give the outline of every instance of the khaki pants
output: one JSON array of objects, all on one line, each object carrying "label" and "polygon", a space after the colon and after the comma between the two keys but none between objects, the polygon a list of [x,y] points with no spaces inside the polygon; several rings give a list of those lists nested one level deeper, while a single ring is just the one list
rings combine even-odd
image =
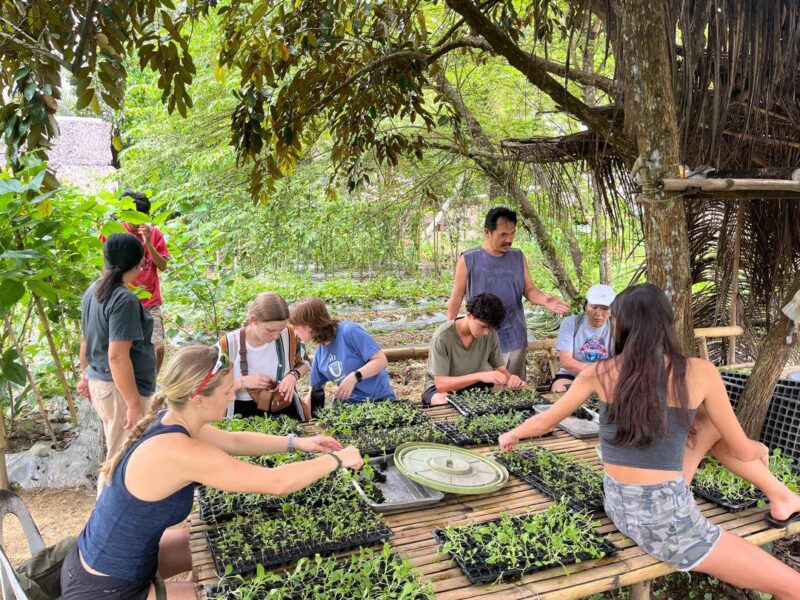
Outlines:
[{"label": "khaki pants", "polygon": [[[114,383],[90,379],[88,383],[92,403],[102,422],[106,446],[105,461],[110,458],[123,446],[128,434],[125,429],[127,414],[127,405],[118,389]],[[151,397],[139,396],[140,401],[143,412],[146,412]],[[99,477],[98,482],[98,495],[102,489],[103,483]]]},{"label": "khaki pants", "polygon": [[506,367],[510,373],[519,377],[525,382],[528,380],[526,378],[527,366],[526,362],[527,358],[527,346],[525,348],[502,354],[502,360],[506,363]]}]

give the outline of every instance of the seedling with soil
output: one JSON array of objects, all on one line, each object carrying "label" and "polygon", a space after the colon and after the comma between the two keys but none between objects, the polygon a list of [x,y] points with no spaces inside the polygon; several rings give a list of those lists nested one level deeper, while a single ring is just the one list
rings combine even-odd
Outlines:
[{"label": "seedling with soil", "polygon": [[593,521],[589,511],[577,511],[562,501],[545,510],[517,515],[503,514],[500,518],[487,522],[448,527],[434,531],[434,535],[442,545],[442,552],[450,554],[473,585],[517,578],[524,574],[549,568],[603,557],[617,552],[617,548],[593,529],[600,523]]},{"label": "seedling with soil", "polygon": [[362,453],[377,456],[391,454],[397,447],[406,442],[417,442],[452,443],[451,439],[439,428],[433,422],[426,422],[419,424],[400,427],[393,429],[371,430],[361,430],[348,435],[342,435],[337,438],[343,445],[353,445],[360,449]]},{"label": "seedling with soil", "polygon": [[494,459],[505,465],[509,471],[552,498],[557,499],[566,498],[571,507],[581,510],[597,511],[603,509],[603,476],[599,471],[576,460],[568,454],[556,453],[541,447],[516,448],[512,453],[495,455]]},{"label": "seedling with soil", "polygon": [[271,572],[259,565],[253,578],[232,583],[206,587],[208,600],[264,600],[268,598],[298,600],[347,600],[359,598],[396,598],[406,600],[432,600],[434,596],[431,585],[420,580],[409,561],[393,554],[388,543],[379,551],[361,548],[356,554],[341,560],[334,558],[302,558],[291,570]]},{"label": "seedling with soil", "polygon": [[530,416],[530,413],[521,411],[512,411],[503,413],[492,413],[467,417],[460,416],[451,421],[438,422],[437,426],[441,428],[459,445],[491,445],[497,443],[499,435],[517,426]]},{"label": "seedling with soil", "polygon": [[447,397],[449,401],[463,416],[469,416],[529,409],[543,401],[540,395],[533,388],[522,388],[515,390],[508,390],[496,393],[489,390],[474,389],[465,391],[460,394],[452,394]]},{"label": "seedling with soil", "polygon": [[222,419],[214,423],[215,427],[223,430],[236,432],[243,431],[283,436],[293,433],[300,436],[301,430],[298,421],[284,415],[278,415],[276,416],[250,417],[244,418],[238,416]]},{"label": "seedling with soil", "polygon": [[426,423],[430,419],[422,410],[407,400],[392,401],[372,401],[356,404],[350,404],[337,402],[322,409],[319,414],[317,422],[320,428],[325,430],[334,437],[349,436],[363,430],[380,430]]}]

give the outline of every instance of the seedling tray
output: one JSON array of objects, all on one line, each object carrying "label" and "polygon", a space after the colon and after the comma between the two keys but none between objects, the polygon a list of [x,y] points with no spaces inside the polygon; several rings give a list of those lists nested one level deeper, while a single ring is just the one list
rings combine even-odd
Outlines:
[{"label": "seedling tray", "polygon": [[604,511],[603,498],[590,499],[584,498],[579,499],[564,491],[557,490],[546,483],[538,476],[534,473],[527,473],[522,471],[514,466],[501,454],[494,454],[493,459],[506,467],[508,471],[549,497],[558,500],[563,498],[567,501],[570,507],[576,510],[586,510],[593,512]]},{"label": "seedling tray", "polygon": [[[499,436],[506,431],[486,431],[469,434],[470,433],[460,428],[453,421],[441,421],[434,424],[441,429],[452,440],[455,445],[464,446],[497,445]],[[524,411],[526,419],[531,413]],[[548,432],[544,437],[552,434],[552,432]],[[499,413],[490,413],[494,415]]]},{"label": "seedling tray", "polygon": [[430,417],[415,404],[408,400],[383,400],[381,401],[369,401],[357,404],[350,404],[337,402],[321,411],[318,417],[318,426],[335,433],[342,433],[339,428],[346,423],[346,428],[353,431],[366,430],[379,430],[420,424],[429,422]]},{"label": "seedling tray", "polygon": [[197,489],[196,496],[198,507],[198,512],[200,519],[207,523],[218,523],[232,519],[236,515],[248,513],[255,510],[266,510],[277,507],[285,498],[260,494],[260,500],[252,500],[257,494],[238,494],[228,505],[224,505],[220,498],[207,498],[213,493],[209,488],[202,486]]},{"label": "seedling tray", "polygon": [[693,493],[724,508],[730,512],[739,512],[755,506],[761,498],[762,500],[764,495],[758,494],[759,497],[755,497],[737,502],[733,502],[719,497],[712,491],[707,490],[699,486],[692,485],[692,489]]},{"label": "seedling tray", "polygon": [[537,395],[523,395],[510,392],[495,394],[487,391],[486,394],[492,394],[494,401],[482,401],[477,395],[469,398],[462,395],[448,395],[448,402],[461,414],[465,416],[471,416],[512,411],[513,410],[530,410],[536,405],[541,403],[541,397]]},{"label": "seedling tray", "polygon": [[[599,436],[599,415],[593,411],[585,407],[581,407],[572,415],[567,417],[559,423],[558,427],[578,439],[593,437]],[[541,413],[551,408],[553,404],[538,404],[532,408],[536,413]]]},{"label": "seedling tray", "polygon": [[[350,550],[362,546],[370,546],[386,540],[395,534],[386,524],[382,523],[376,527],[366,529],[358,534],[342,539],[325,539],[326,533],[322,531],[319,538],[312,543],[298,542],[280,550],[266,551],[257,547],[259,540],[251,539],[245,542],[252,546],[252,558],[244,558],[244,551],[232,563],[228,552],[229,557],[226,561],[217,545],[218,536],[218,530],[212,530],[205,533],[217,576],[223,577],[241,575],[247,575],[255,572],[260,563],[265,569],[294,562],[304,557],[308,557],[318,554],[323,555]],[[226,574],[226,568],[230,565],[231,569]]]},{"label": "seedling tray", "polygon": [[402,475],[395,465],[393,454],[385,457],[372,459],[368,462],[378,471],[383,474],[385,481],[373,483],[383,495],[383,502],[376,502],[369,498],[355,478],[353,484],[357,491],[370,507],[377,512],[383,513],[425,506],[437,503],[444,498],[444,494],[440,492],[414,482]]},{"label": "seedling tray", "polygon": [[343,445],[353,445],[360,449],[361,453],[373,457],[392,454],[401,444],[408,442],[427,442],[448,444],[453,442],[448,435],[434,423],[430,422],[412,426],[400,427],[390,430],[371,430],[361,431],[351,436],[343,436],[338,439]]},{"label": "seedling tray", "polygon": [[[527,574],[549,569],[554,567],[570,565],[582,561],[595,559],[587,553],[580,553],[570,556],[566,556],[556,563],[535,565],[535,562],[539,561],[541,557],[534,556],[529,558],[529,564],[524,567],[505,568],[501,563],[490,564],[486,561],[489,558],[479,545],[475,545],[476,552],[473,556],[473,560],[468,563],[458,556],[453,558],[472,585],[484,584],[510,580],[519,578]],[[616,555],[619,549],[603,536],[602,540],[596,547],[603,551],[606,557]],[[435,529],[432,534],[438,543],[442,545],[448,541],[445,530],[441,529]],[[501,520],[495,519],[480,524],[489,525]],[[521,517],[517,520],[521,521],[525,517]]]}]

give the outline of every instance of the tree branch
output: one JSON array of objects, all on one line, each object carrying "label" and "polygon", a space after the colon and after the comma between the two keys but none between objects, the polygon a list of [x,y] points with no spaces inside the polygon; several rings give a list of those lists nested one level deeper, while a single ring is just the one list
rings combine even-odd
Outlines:
[{"label": "tree branch", "polygon": [[637,155],[636,147],[625,135],[606,120],[599,116],[589,107],[574,96],[562,85],[548,74],[547,69],[529,54],[525,52],[509,37],[498,28],[470,0],[446,0],[449,7],[463,16],[469,25],[485,38],[495,52],[505,57],[509,64],[524,74],[529,81],[549,96],[567,112],[580,120],[614,145],[619,153],[631,162]]}]

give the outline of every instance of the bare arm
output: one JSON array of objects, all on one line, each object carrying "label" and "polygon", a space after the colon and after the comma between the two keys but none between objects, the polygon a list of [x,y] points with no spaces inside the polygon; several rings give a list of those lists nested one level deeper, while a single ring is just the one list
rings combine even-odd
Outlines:
[{"label": "bare arm", "polygon": [[[279,436],[248,432],[229,432],[206,425],[195,435],[195,439],[201,440],[219,448],[230,455],[241,456],[258,456],[288,451],[288,438],[284,436]],[[311,437],[295,437],[294,446],[298,451],[310,452],[319,451],[333,451],[342,449],[342,445],[332,438],[325,436],[315,436]]]},{"label": "bare arm", "polygon": [[484,381],[485,373],[479,372],[461,376],[434,376],[434,382],[437,392],[446,393],[463,389],[470,386]]},{"label": "bare arm", "polygon": [[145,246],[150,255],[154,265],[156,266],[158,270],[162,271],[166,270],[167,266],[167,257],[161,256],[153,246],[151,241],[147,239]]},{"label": "bare arm", "polygon": [[521,440],[529,437],[540,436],[551,430],[565,418],[577,410],[599,386],[596,376],[596,365],[592,365],[593,368],[587,369],[580,373],[571,387],[551,408],[530,418],[500,437],[499,443],[502,450],[509,451]]},{"label": "bare arm", "polygon": [[573,373],[579,373],[591,366],[592,363],[584,363],[575,359],[572,352],[568,351],[559,351],[558,354],[560,365],[564,368]]},{"label": "bare arm", "polygon": [[524,287],[523,296],[532,304],[542,306],[554,312],[561,314],[565,314],[569,310],[569,306],[562,300],[558,299],[553,296],[545,294],[535,286],[530,275],[527,260],[523,254],[524,276]]},{"label": "bare arm", "polygon": [[132,362],[130,356],[130,352],[132,345],[132,341],[128,340],[114,340],[109,342],[108,358],[109,356],[109,365],[114,383],[118,390],[119,390],[129,409],[139,408],[139,394],[136,385],[134,372]]},{"label": "bare arm", "polygon": [[86,354],[87,344],[85,336],[81,333],[81,337],[79,353],[79,359],[81,371],[85,373],[85,372],[88,367],[88,361],[86,358]]},{"label": "bare arm", "polygon": [[467,269],[464,255],[459,257],[456,265],[452,291],[448,302],[447,319],[454,320],[458,315],[461,304],[466,293],[467,279]]}]

